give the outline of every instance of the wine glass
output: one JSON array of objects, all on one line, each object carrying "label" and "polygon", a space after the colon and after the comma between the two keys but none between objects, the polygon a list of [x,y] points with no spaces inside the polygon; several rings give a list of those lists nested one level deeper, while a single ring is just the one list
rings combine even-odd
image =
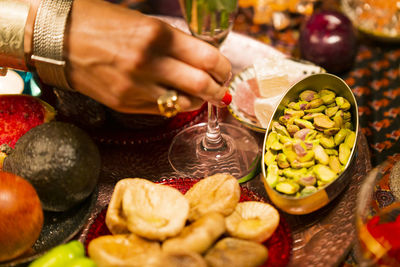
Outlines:
[{"label": "wine glass", "polygon": [[[187,176],[200,178],[217,173],[226,172],[231,174],[242,182],[251,178],[258,168],[260,156],[260,149],[257,141],[252,134],[243,128],[228,124],[218,122],[218,108],[208,102],[208,119],[207,123],[202,123],[186,128],[176,135],[173,140],[169,149],[168,158],[171,165],[176,172]],[[211,44],[216,47],[220,46],[227,36],[231,29],[237,9],[237,0],[180,0],[181,7],[188,26],[192,35]]]},{"label": "wine glass", "polygon": [[356,258],[360,267],[379,266],[400,266],[400,162],[395,163],[387,161],[379,165],[370,172],[362,183],[357,200],[356,211],[356,216],[357,241],[355,245]]}]

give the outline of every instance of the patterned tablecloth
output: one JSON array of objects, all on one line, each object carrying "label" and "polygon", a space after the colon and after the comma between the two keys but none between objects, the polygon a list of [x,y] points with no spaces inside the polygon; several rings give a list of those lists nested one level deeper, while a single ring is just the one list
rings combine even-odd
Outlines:
[{"label": "patterned tablecloth", "polygon": [[[370,147],[372,164],[375,166],[387,159],[392,160],[400,160],[400,126],[400,44],[396,45],[391,45],[373,42],[365,38],[359,40],[358,52],[353,67],[348,71],[339,75],[345,80],[352,90],[358,102],[361,130],[366,136]],[[290,28],[284,31],[278,32],[265,25],[254,25],[245,13],[240,13],[234,29],[234,30],[251,36],[275,47],[287,54],[295,57],[298,56],[298,49],[297,44],[299,33],[298,28]]]},{"label": "patterned tablecloth", "polygon": [[[360,127],[367,139],[371,157],[372,166],[376,166],[386,160],[392,163],[400,160],[400,50],[400,44],[390,44],[378,43],[364,37],[360,36],[359,40],[358,51],[353,67],[348,71],[339,75],[345,80],[352,90],[357,100],[359,109]],[[234,30],[246,34],[275,47],[285,53],[295,57],[299,56],[298,48],[299,28],[297,27],[287,29],[283,31],[277,31],[266,25],[254,25],[247,11],[242,9],[235,24]],[[342,266],[356,266],[354,254],[352,250],[348,255]]]}]

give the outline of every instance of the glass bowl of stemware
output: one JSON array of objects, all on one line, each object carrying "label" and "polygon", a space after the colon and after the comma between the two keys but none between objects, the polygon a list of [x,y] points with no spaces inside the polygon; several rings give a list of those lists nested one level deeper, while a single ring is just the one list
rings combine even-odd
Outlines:
[{"label": "glass bowl of stemware", "polygon": [[380,266],[400,266],[400,244],[399,240],[400,230],[400,161],[387,160],[377,166],[368,173],[362,184],[357,198],[355,218],[356,219],[357,241],[355,245],[355,255],[359,267]]}]

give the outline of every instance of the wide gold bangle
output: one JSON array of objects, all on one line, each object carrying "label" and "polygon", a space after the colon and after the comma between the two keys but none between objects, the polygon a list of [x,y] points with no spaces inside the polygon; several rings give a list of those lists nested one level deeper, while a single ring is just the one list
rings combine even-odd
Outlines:
[{"label": "wide gold bangle", "polygon": [[27,70],[26,62],[24,52],[24,32],[30,6],[27,2],[16,0],[1,0],[0,3],[0,66],[14,68],[22,70]]},{"label": "wide gold bangle", "polygon": [[42,81],[47,84],[57,86],[55,87],[71,90],[73,90],[68,83],[65,72],[65,66],[66,64],[63,53],[64,45],[64,36],[67,20],[72,6],[73,0],[42,0],[39,7],[35,21],[33,37],[33,54],[31,58],[34,63],[37,72]]}]

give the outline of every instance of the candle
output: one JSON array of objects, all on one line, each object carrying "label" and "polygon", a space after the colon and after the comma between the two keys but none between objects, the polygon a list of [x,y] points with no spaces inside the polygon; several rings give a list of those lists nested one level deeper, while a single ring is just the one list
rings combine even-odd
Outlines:
[{"label": "candle", "polygon": [[9,69],[8,68],[7,74],[4,76],[0,76],[0,94],[20,94],[23,92],[24,88],[24,82],[20,75],[14,71]]}]

